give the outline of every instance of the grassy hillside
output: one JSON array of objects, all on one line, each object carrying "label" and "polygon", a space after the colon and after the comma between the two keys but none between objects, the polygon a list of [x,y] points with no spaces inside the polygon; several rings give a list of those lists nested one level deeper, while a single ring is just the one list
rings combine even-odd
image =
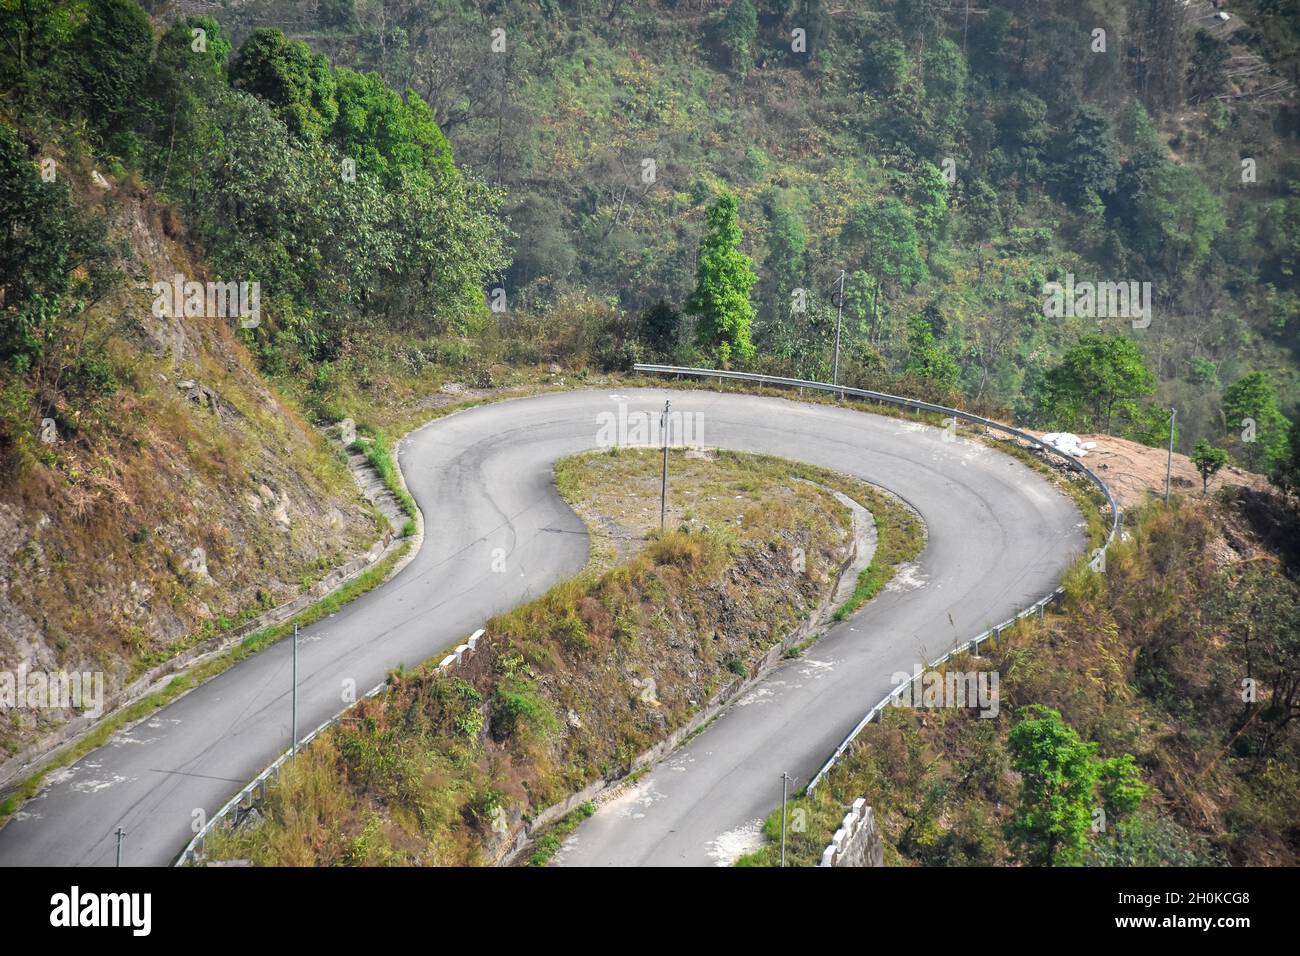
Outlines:
[{"label": "grassy hillside", "polygon": [[[153,317],[148,290],[127,279],[108,287],[54,334],[30,376],[5,375],[0,381],[0,665],[6,669],[104,671],[107,694],[114,693],[144,670],[295,596],[348,558],[360,556],[387,530],[382,518],[362,500],[342,461],[292,403],[266,386],[249,354],[227,326],[198,319]],[[203,271],[182,227],[130,176],[95,186],[84,154],[59,153],[60,177],[71,186],[70,214],[101,222],[114,267],[127,277]],[[0,729],[0,753],[6,756],[69,715],[12,709]]]},{"label": "grassy hillside", "polygon": [[673,453],[674,524],[681,528],[659,534],[657,505],[658,453],[617,450],[560,461],[556,480],[600,541],[627,534],[636,545],[620,560],[613,544],[596,547],[597,560],[581,577],[490,623],[475,656],[445,675],[426,667],[393,677],[388,694],[361,703],[354,717],[319,739],[289,767],[268,801],[266,820],[215,840],[214,855],[280,865],[475,864],[497,859],[517,836],[519,822],[594,781],[626,774],[633,759],[681,727],[719,692],[753,672],[760,659],[813,609],[829,600],[848,554],[850,517],[828,488],[871,501],[881,516],[881,550],[898,562],[914,557],[922,539],[914,517],[854,480],[792,462],[730,453],[709,460]]},{"label": "grassy hillside", "polygon": [[[949,663],[952,671],[998,671],[1001,709],[993,720],[961,708],[888,709],[882,723],[869,725],[813,797],[792,801],[788,853],[795,864],[815,865],[851,801],[861,796],[875,809],[890,865],[1086,864],[1091,865],[1294,865],[1300,854],[1295,691],[1299,676],[1297,650],[1296,520],[1266,495],[1228,490],[1218,498],[1149,507],[1138,515],[1132,538],[1110,549],[1104,575],[1079,568],[1067,580],[1068,600],[1065,612],[1018,625],[977,660],[966,656]],[[1120,800],[1107,777],[1075,793],[1059,778],[1055,857],[1047,853],[1047,829],[1032,825],[1035,806],[1014,739],[1017,727],[1041,717],[1036,704],[1053,709],[1091,761],[1134,759]],[[745,860],[752,865],[777,865],[775,844]],[[780,833],[780,812],[768,819],[764,830],[774,842]],[[1247,701],[1246,679],[1256,681],[1256,695]]]}]

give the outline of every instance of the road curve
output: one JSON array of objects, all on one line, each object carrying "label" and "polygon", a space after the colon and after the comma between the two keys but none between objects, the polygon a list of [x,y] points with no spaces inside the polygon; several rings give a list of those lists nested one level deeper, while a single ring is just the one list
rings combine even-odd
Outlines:
[{"label": "road curve", "polygon": [[[554,460],[597,445],[600,413],[627,409],[656,413],[670,397],[675,411],[701,413],[704,444],[797,459],[845,472],[892,490],[918,509],[931,535],[915,566],[854,618],[834,628],[804,657],[780,667],[626,795],[602,807],[568,840],[557,862],[596,865],[688,865],[726,862],[778,799],[782,770],[802,786],[868,708],[890,688],[889,677],[1009,616],[1051,589],[1084,544],[1082,520],[1072,503],[1020,462],[972,442],[944,442],[938,429],[885,417],[767,397],[662,389],[636,389],[623,392],[580,391],[498,402],[443,418],[414,433],[401,447],[402,472],[426,519],[426,540],[416,557],[392,580],[303,632],[299,652],[299,727],[302,734],[342,709],[345,681],[364,692],[398,664],[413,665],[458,642],[491,617],[527,600],[582,568],[589,549],[583,526],[553,488]],[[286,747],[290,734],[290,644],[283,642],[234,666],[60,772],[0,830],[0,865],[113,865],[118,827],[125,829],[123,865],[167,865],[190,837],[196,816],[213,813]],[[498,549],[505,553],[505,573],[493,572]]]}]

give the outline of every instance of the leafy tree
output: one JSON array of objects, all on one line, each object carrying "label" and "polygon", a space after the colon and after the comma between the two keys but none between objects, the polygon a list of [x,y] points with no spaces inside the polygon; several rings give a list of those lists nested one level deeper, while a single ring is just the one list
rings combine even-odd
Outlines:
[{"label": "leafy tree", "polygon": [[917,376],[940,392],[949,392],[956,386],[960,370],[952,356],[938,344],[930,323],[925,316],[917,314],[908,320],[908,357],[903,369],[904,373]]},{"label": "leafy tree", "polygon": [[79,24],[77,8],[60,0],[0,0],[0,90],[9,91],[18,108],[26,110],[49,104],[65,104],[72,100],[78,72],[70,61],[71,39]]},{"label": "leafy tree", "polygon": [[804,287],[807,264],[807,235],[803,222],[789,200],[779,196],[771,208],[765,272],[772,299],[778,313],[785,311],[788,307],[793,290]]},{"label": "leafy tree", "polygon": [[758,29],[757,13],[751,0],[732,0],[719,25],[719,40],[728,57],[728,62],[732,69],[742,76],[746,75],[753,66]]},{"label": "leafy tree", "polygon": [[1106,116],[1098,107],[1084,106],[1076,114],[1067,132],[1062,160],[1067,194],[1080,202],[1115,190],[1119,168],[1117,144],[1111,134]]},{"label": "leafy tree", "polygon": [[923,124],[930,147],[936,151],[953,151],[956,146],[956,139],[967,115],[966,96],[967,71],[966,60],[958,46],[950,40],[941,38],[927,49],[923,60],[925,96]]},{"label": "leafy tree", "polygon": [[1225,450],[1213,446],[1204,439],[1200,439],[1194,448],[1191,458],[1203,479],[1203,495],[1208,494],[1208,481],[1229,462],[1229,455]]},{"label": "leafy tree", "polygon": [[941,35],[948,6],[948,0],[909,0],[895,4],[894,15],[900,29],[909,43],[923,47]]},{"label": "leafy tree", "polygon": [[662,355],[670,354],[676,346],[681,314],[661,298],[654,306],[644,312],[641,318],[641,339],[654,351]]},{"label": "leafy tree", "polygon": [[931,243],[943,235],[947,224],[948,206],[948,184],[941,171],[931,163],[926,162],[921,164],[913,177],[911,192],[915,220],[920,233]]},{"label": "leafy tree", "polygon": [[517,238],[508,275],[510,286],[521,289],[538,279],[562,280],[571,274],[577,262],[577,254],[568,231],[564,226],[564,209],[558,201],[546,195],[529,194],[510,214],[511,227]]},{"label": "leafy tree", "polygon": [[1046,383],[1049,406],[1058,419],[1072,419],[1084,406],[1091,406],[1090,424],[1109,433],[1112,414],[1117,402],[1139,398],[1154,392],[1154,378],[1136,345],[1125,336],[1084,335],[1066,353],[1060,365],[1048,372]]},{"label": "leafy tree", "polygon": [[1116,757],[1103,760],[1101,764],[1100,791],[1104,807],[1110,817],[1118,818],[1129,814],[1138,809],[1149,793],[1149,787],[1142,782],[1140,771],[1132,754],[1125,753]]},{"label": "leafy tree", "polygon": [[700,346],[715,352],[724,366],[734,356],[744,360],[750,359],[754,351],[751,338],[754,310],[749,298],[750,291],[757,280],[749,257],[739,250],[742,234],[738,223],[737,200],[730,192],[723,192],[706,214],[706,232],[701,242],[696,274],[696,286],[687,302],[686,312],[697,317],[697,338]]},{"label": "leafy tree", "polygon": [[912,212],[895,197],[887,197],[872,205],[860,205],[854,208],[845,227],[845,238],[850,244],[864,249],[864,264],[868,270],[895,284],[910,288],[929,277],[920,247],[920,239]]},{"label": "leafy tree", "polygon": [[968,37],[968,58],[973,71],[999,79],[1006,72],[1008,60],[1008,42],[1012,21],[1011,13],[1003,7],[994,6],[983,16],[975,19],[970,25]]},{"label": "leafy tree", "polygon": [[1290,427],[1288,435],[1288,455],[1276,464],[1271,475],[1271,480],[1287,495],[1300,492],[1300,417]]},{"label": "leafy tree", "polygon": [[1164,163],[1152,172],[1147,188],[1136,197],[1133,230],[1134,247],[1151,263],[1161,268],[1171,279],[1198,267],[1209,255],[1212,244],[1226,226],[1221,201],[1210,192],[1192,169],[1173,163]]},{"label": "leafy tree", "polygon": [[429,107],[415,93],[408,93],[405,101],[375,73],[361,73],[344,68],[336,71],[338,115],[330,136],[345,154],[355,160],[359,169],[385,176],[399,167],[409,170],[423,170],[440,175],[452,175],[454,170],[450,146],[436,123]]},{"label": "leafy tree", "polygon": [[[224,138],[219,106],[229,96],[225,72],[232,48],[231,43],[218,22],[211,17],[201,16],[176,21],[160,39],[148,82],[142,127],[152,135],[153,144],[148,170],[163,192],[178,182],[182,188],[193,185],[192,172],[208,156],[221,149]],[[194,30],[203,30],[205,51],[194,50]]]},{"label": "leafy tree", "polygon": [[1100,784],[1100,797],[1109,818],[1117,819],[1136,810],[1149,792],[1131,755],[1125,754],[1105,761],[1096,757],[1097,744],[1081,741],[1075,731],[1064,722],[1059,712],[1042,705],[1030,705],[1007,737],[1012,766],[1021,776],[1020,798],[1009,826],[1011,837],[1021,850],[1024,861],[1034,865],[1073,865],[1083,862]]},{"label": "leafy tree", "polygon": [[88,5],[85,20],[76,33],[71,53],[83,99],[83,113],[107,136],[125,129],[145,79],[153,53],[153,33],[148,17],[135,0],[99,0]]},{"label": "leafy tree", "polygon": [[1138,216],[1138,200],[1150,187],[1163,166],[1168,162],[1169,151],[1161,139],[1155,124],[1140,103],[1134,101],[1125,108],[1118,124],[1119,140],[1127,152],[1116,180],[1115,192],[1108,200],[1109,205],[1131,233],[1135,229]]},{"label": "leafy tree", "polygon": [[866,48],[863,63],[863,79],[870,88],[888,95],[898,93],[906,84],[909,73],[909,64],[906,48],[901,41],[893,38],[880,37],[873,40]]},{"label": "leafy tree", "polygon": [[[61,181],[44,183],[14,130],[0,123],[0,382],[8,383],[15,376],[24,376],[39,399],[42,415],[55,414],[62,398],[94,399],[111,392],[117,386],[113,370],[103,351],[102,329],[90,325],[83,314],[87,306],[103,296],[118,278],[106,241],[104,221],[82,215],[70,201],[68,187]],[[0,415],[0,449],[17,443],[5,415]]]},{"label": "leafy tree", "polygon": [[320,14],[322,22],[327,26],[344,31],[354,29],[356,25],[355,0],[320,0]]},{"label": "leafy tree", "polygon": [[1222,398],[1222,408],[1230,433],[1245,432],[1241,442],[1247,462],[1252,471],[1266,471],[1287,454],[1288,449],[1287,430],[1289,423],[1280,411],[1276,391],[1264,372],[1255,371],[1244,376],[1224,391]]},{"label": "leafy tree", "polygon": [[1046,120],[1047,107],[1043,100],[1027,90],[1020,89],[1012,93],[998,114],[997,123],[1000,132],[998,150],[1000,156],[994,165],[998,178],[1023,183],[1040,181],[1042,174],[1042,157],[1051,132]]},{"label": "leafy tree", "polygon": [[1035,865],[1068,865],[1078,862],[1086,849],[1095,801],[1095,791],[1101,775],[1101,765],[1095,758],[1096,744],[1081,741],[1073,729],[1064,723],[1059,712],[1041,705],[1032,705],[1025,716],[1011,729],[1008,739],[1012,768],[1022,776],[1019,800],[1010,824],[1011,837],[1021,849],[1025,862]]},{"label": "leafy tree", "polygon": [[231,77],[234,84],[270,103],[295,135],[310,140],[320,140],[330,131],[339,113],[333,71],[325,57],[313,54],[306,42],[288,39],[279,29],[257,28],[242,44]]}]

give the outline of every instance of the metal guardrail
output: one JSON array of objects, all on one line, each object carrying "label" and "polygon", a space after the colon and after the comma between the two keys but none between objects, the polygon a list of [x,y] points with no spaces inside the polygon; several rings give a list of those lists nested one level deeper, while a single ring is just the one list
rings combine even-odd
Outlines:
[{"label": "metal guardrail", "polygon": [[[304,748],[323,732],[336,725],[361,702],[384,693],[389,685],[386,680],[318,726],[294,746],[288,749],[224,805],[199,831],[180,853],[172,866],[185,866],[200,862],[203,858],[206,839],[218,826],[234,827],[239,809],[254,807],[265,800],[268,783],[278,778],[281,767],[296,751]],[[483,629],[478,629],[465,644],[459,645],[454,653],[444,657],[438,665],[438,670],[445,670],[461,660],[464,654],[473,652],[484,633]]]},{"label": "metal guardrail", "polygon": [[[1100,489],[1111,510],[1111,526],[1101,550],[1103,554],[1119,533],[1121,513],[1113,494],[1103,480],[1080,461],[1027,432],[993,420],[954,408],[869,390],[813,381],[733,371],[648,364],[637,364],[632,367],[638,372],[730,380],[759,384],[811,389],[864,399],[947,416],[1004,433],[1039,449],[1084,475]],[[1014,616],[988,629],[970,641],[957,645],[926,666],[935,667],[964,652],[971,651],[978,653],[979,645],[990,639],[996,640],[1002,631],[1024,618],[1036,614],[1042,617],[1048,605],[1060,600],[1065,590],[1059,587]],[[903,684],[893,690],[874,706],[852,730],[814,777],[805,790],[810,795],[867,724],[878,718],[886,706],[898,698],[910,684]]]}]

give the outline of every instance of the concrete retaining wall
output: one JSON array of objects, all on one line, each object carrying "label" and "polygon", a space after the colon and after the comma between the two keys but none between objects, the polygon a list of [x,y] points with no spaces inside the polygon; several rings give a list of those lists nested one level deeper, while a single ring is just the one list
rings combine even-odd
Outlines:
[{"label": "concrete retaining wall", "polygon": [[883,865],[883,845],[876,827],[872,808],[865,805],[865,798],[858,798],[852,805],[818,863],[818,867],[877,867]]}]

